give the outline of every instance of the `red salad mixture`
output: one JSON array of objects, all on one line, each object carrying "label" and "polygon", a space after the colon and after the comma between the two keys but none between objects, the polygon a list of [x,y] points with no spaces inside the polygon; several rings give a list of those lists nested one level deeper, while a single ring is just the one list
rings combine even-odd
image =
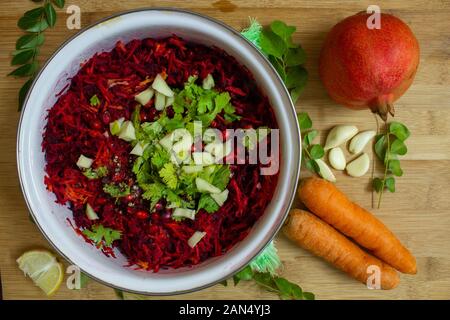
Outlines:
[{"label": "red salad mixture", "polygon": [[[138,142],[130,142],[112,133],[112,124],[133,122],[137,130],[145,131],[144,125],[159,122],[164,124],[173,123],[177,119],[182,122],[189,111],[190,98],[185,98],[186,110],[177,106],[176,101],[159,111],[155,107],[157,95],[152,95],[144,105],[137,107],[136,96],[149,88],[156,77],[162,77],[170,88],[178,95],[201,89],[201,81],[211,76],[214,81],[214,95],[227,98],[225,108],[208,120],[208,126],[224,132],[228,128],[278,128],[270,103],[257,86],[249,71],[221,49],[188,42],[176,36],[162,39],[133,40],[126,44],[118,42],[112,51],[99,53],[86,62],[49,112],[42,145],[47,162],[45,182],[49,191],[55,194],[57,203],[69,206],[73,213],[75,230],[89,242],[94,244],[107,255],[114,255],[113,248],[118,248],[127,258],[130,266],[153,271],[195,265],[211,257],[222,255],[246,236],[251,228],[261,215],[272,198],[278,175],[260,175],[260,164],[232,164],[217,170],[230,170],[226,180],[227,200],[215,209],[208,209],[207,201],[195,211],[195,218],[174,219],[174,206],[170,205],[170,194],[183,203],[195,202],[195,196],[175,192],[166,173],[174,168],[169,162],[159,164],[152,157],[154,152],[165,152],[159,147],[148,153],[149,162],[162,167],[158,168],[162,181],[149,185],[148,181],[138,181],[144,173],[139,165],[145,162],[145,152],[130,154]],[[153,194],[147,197],[147,186],[155,192],[161,192],[161,199]],[[190,241],[196,231],[202,235],[193,246]],[[190,87],[185,86],[190,81]]]}]

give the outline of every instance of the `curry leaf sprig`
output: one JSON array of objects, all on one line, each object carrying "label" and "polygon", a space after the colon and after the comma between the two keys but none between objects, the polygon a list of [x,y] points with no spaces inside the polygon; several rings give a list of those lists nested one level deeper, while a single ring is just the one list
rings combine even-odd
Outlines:
[{"label": "curry leaf sprig", "polygon": [[407,152],[407,148],[404,141],[410,136],[410,131],[405,125],[399,122],[392,122],[388,124],[387,123],[385,132],[376,136],[374,148],[377,158],[381,160],[384,166],[384,174],[382,178],[377,177],[372,180],[373,189],[379,194],[377,207],[380,208],[382,196],[385,189],[391,192],[395,192],[395,176],[399,177],[403,175],[403,171],[401,168],[398,156],[404,156]]},{"label": "curry leaf sprig", "polygon": [[32,2],[41,2],[43,5],[25,12],[23,16],[19,19],[17,25],[21,29],[27,32],[17,40],[15,51],[11,54],[13,55],[11,65],[18,67],[8,74],[8,76],[25,77],[29,78],[23,85],[19,91],[19,112],[21,109],[27,93],[39,69],[39,63],[37,58],[41,47],[45,40],[43,32],[48,28],[54,26],[56,22],[56,11],[54,5],[59,8],[63,8],[65,4],[65,0],[35,0]]},{"label": "curry leaf sprig", "polygon": [[308,74],[306,70],[303,66],[306,60],[306,54],[302,47],[298,44],[294,44],[292,40],[292,35],[296,30],[296,26],[289,26],[281,21],[275,20],[267,27],[262,30],[259,42],[261,49],[275,68],[290,92],[293,102],[297,101],[306,84],[308,78]]},{"label": "curry leaf sprig", "polygon": [[312,120],[306,112],[299,112],[297,116],[300,128],[303,135],[302,152],[302,162],[308,170],[309,170],[320,175],[320,169],[318,164],[316,160],[321,159],[324,155],[324,151],[323,147],[319,144],[313,144],[313,140],[317,137],[318,131],[312,128]]},{"label": "curry leaf sprig", "polygon": [[314,300],[315,298],[314,294],[310,292],[304,292],[301,287],[296,284],[289,281],[284,278],[274,275],[267,272],[262,273],[253,271],[251,267],[248,266],[233,276],[234,285],[237,285],[241,280],[246,281],[254,280],[260,287],[279,295],[280,299],[285,300]]}]

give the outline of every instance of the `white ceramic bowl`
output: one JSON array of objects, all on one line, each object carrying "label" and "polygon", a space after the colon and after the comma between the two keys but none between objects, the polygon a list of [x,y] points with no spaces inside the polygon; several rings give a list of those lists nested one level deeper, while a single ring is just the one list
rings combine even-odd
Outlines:
[{"label": "white ceramic bowl", "polygon": [[[135,293],[160,295],[182,293],[204,288],[226,279],[243,267],[267,245],[282,225],[294,196],[299,174],[301,147],[300,134],[293,105],[286,88],[276,72],[264,56],[238,33],[224,24],[202,15],[174,9],[159,8],[157,9],[143,9],[122,13],[103,20],[81,31],[67,41],[53,54],[35,80],[27,97],[19,124],[17,143],[17,161],[22,190],[29,209],[38,227],[55,249],[69,261],[79,266],[81,270],[91,277],[110,286]],[[248,236],[223,256],[210,259],[195,267],[163,271],[156,273],[137,271],[124,267],[127,259],[116,249],[117,259],[105,257],[101,252],[85,242],[71,229],[66,219],[72,220],[72,214],[69,209],[55,203],[55,196],[46,190],[44,183],[44,169],[45,161],[41,146],[47,111],[56,101],[55,94],[64,88],[70,77],[78,72],[80,64],[97,52],[111,50],[119,39],[126,42],[136,38],[157,37],[164,37],[175,34],[185,39],[222,48],[250,70],[262,90],[268,97],[273,107],[280,128],[281,152],[280,175],[273,199],[262,216],[254,226]]]}]

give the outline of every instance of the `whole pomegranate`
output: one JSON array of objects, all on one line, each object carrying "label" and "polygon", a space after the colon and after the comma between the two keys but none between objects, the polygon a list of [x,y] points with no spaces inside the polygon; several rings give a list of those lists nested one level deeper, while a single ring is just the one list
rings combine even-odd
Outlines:
[{"label": "whole pomegranate", "polygon": [[353,109],[360,109],[369,108],[380,115],[383,120],[387,120],[387,113],[394,115],[393,102],[399,98],[410,86],[414,78],[419,62],[419,43],[408,26],[398,18],[389,14],[380,14],[381,29],[368,29],[367,20],[370,15],[366,13],[359,13],[345,19],[334,26],[327,36],[321,52],[319,69],[320,77],[330,96],[337,102]]}]

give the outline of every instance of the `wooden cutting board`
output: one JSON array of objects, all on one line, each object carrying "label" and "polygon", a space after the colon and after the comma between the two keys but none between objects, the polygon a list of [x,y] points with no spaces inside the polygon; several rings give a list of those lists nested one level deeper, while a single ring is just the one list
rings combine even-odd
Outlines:
[{"label": "wooden cutting board", "polygon": [[[409,126],[413,134],[408,142],[409,152],[402,162],[405,174],[397,182],[397,193],[385,195],[382,208],[372,211],[391,228],[417,258],[419,272],[416,276],[402,275],[399,287],[391,291],[378,291],[370,290],[301,249],[294,246],[281,235],[277,236],[277,247],[284,263],[283,276],[301,285],[303,289],[314,292],[318,299],[450,299],[450,35],[450,0],[422,0],[380,1],[376,4],[385,12],[396,14],[411,26],[421,45],[421,63],[415,82],[407,93],[396,104],[396,117]],[[255,17],[264,25],[277,18],[296,27],[295,40],[301,43],[308,55],[307,67],[310,74],[308,85],[296,108],[309,112],[316,128],[322,130],[321,140],[328,129],[339,123],[355,124],[361,129],[375,129],[375,118],[367,111],[356,112],[342,108],[328,98],[318,78],[317,68],[319,51],[326,33],[335,23],[347,16],[366,9],[373,1],[327,1],[295,1],[291,0],[255,1],[215,1],[198,0],[192,3],[183,0],[161,1],[136,0],[124,1],[115,0],[101,1],[69,0],[67,5],[76,4],[82,8],[82,27],[118,11],[148,6],[170,6],[188,9],[217,18],[239,30],[248,25],[248,16]],[[11,71],[10,60],[16,39],[22,34],[15,24],[21,14],[36,6],[31,0],[3,1],[0,16],[0,222],[0,268],[4,299],[40,299],[47,298],[17,268],[15,260],[25,250],[38,247],[51,248],[31,221],[19,187],[15,155],[16,131],[19,116],[16,97],[23,80],[4,76]],[[199,292],[170,298],[215,299],[249,299],[278,298],[252,285],[243,283],[237,287],[217,285]],[[370,175],[355,179],[337,172],[337,185],[353,199],[371,210]],[[71,292],[63,285],[54,299],[115,299],[114,290],[91,280],[85,289]],[[46,33],[46,42],[42,49],[42,60],[46,59],[64,40],[74,33],[66,28],[66,14],[59,10],[57,26]]]}]

